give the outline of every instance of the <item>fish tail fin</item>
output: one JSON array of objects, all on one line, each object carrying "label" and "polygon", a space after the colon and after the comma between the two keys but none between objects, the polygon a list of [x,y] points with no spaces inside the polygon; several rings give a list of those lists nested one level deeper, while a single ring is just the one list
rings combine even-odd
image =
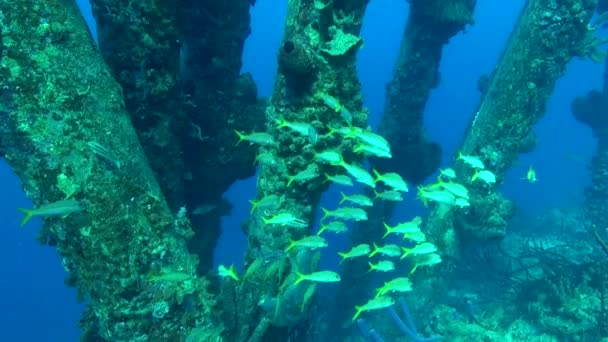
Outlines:
[{"label": "fish tail fin", "polygon": [[285,250],[285,252],[288,252],[296,246],[294,245],[296,245],[294,240],[290,240],[290,244],[289,245]]},{"label": "fish tail fin", "polygon": [[355,321],[360,315],[364,310],[363,311],[364,307],[362,306],[355,306],[356,312],[352,319],[352,321]]},{"label": "fish tail fin", "polygon": [[236,281],[238,281],[240,280],[234,264],[233,264],[228,268],[230,277]]},{"label": "fish tail fin", "polygon": [[348,133],[346,133],[344,137],[347,138],[352,138],[356,136],[357,135],[357,131],[351,127],[350,128],[350,129]]},{"label": "fish tail fin", "polygon": [[342,252],[338,252],[338,254],[341,258],[340,262],[338,263],[341,264],[347,259],[347,254]]},{"label": "fish tail fin", "polygon": [[382,176],[374,167],[372,170],[374,175],[376,178],[375,182],[377,182],[381,180],[381,176]]},{"label": "fish tail fin", "polygon": [[22,227],[26,225],[34,215],[34,211],[29,209],[22,208],[18,208],[16,209],[25,214],[25,215],[20,223],[20,227]]},{"label": "fish tail fin", "polygon": [[296,273],[297,277],[298,277],[294,283],[294,285],[298,285],[301,282],[305,280],[306,280],[306,275],[305,275],[301,273],[296,271]]},{"label": "fish tail fin", "polygon": [[422,185],[418,185],[420,186],[417,186],[417,198],[422,198],[425,192],[425,191]]},{"label": "fish tail fin", "polygon": [[288,122],[284,119],[277,119],[276,122],[277,122],[277,126],[276,128],[278,129],[283,128],[288,126]]},{"label": "fish tail fin", "polygon": [[239,140],[237,142],[235,146],[238,146],[244,139],[245,141],[246,136],[242,133],[236,130],[233,131],[236,133],[236,134]]},{"label": "fish tail fin", "polygon": [[383,236],[383,240],[385,238],[392,233],[392,230],[390,226],[385,222],[383,222],[383,224],[386,230],[386,232]]},{"label": "fish tail fin", "polygon": [[249,202],[252,206],[250,212],[250,214],[254,214],[253,213],[257,208],[258,203],[257,202],[253,200],[249,200]]},{"label": "fish tail fin", "polygon": [[424,193],[425,193],[424,189],[421,184],[417,188],[417,199],[420,199],[425,207],[429,206],[428,205],[428,202],[427,198],[424,197]]},{"label": "fish tail fin", "polygon": [[375,255],[379,252],[379,246],[375,243],[373,243],[374,250],[369,254],[369,258],[373,257]]},{"label": "fish tail fin", "polygon": [[340,193],[342,197],[341,201],[338,203],[341,204],[346,201],[348,200],[348,196],[341,191]]},{"label": "fish tail fin", "polygon": [[331,212],[327,209],[323,208],[321,208],[323,212],[323,217],[322,215],[321,221],[322,221],[328,217],[329,217],[330,213]]}]

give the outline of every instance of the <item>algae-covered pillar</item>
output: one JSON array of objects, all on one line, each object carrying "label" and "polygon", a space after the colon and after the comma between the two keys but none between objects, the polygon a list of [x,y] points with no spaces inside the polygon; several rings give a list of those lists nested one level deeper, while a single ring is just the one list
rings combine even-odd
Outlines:
[{"label": "algae-covered pillar", "polygon": [[[505,173],[520,153],[530,152],[534,147],[535,139],[532,129],[545,112],[545,106],[558,78],[564,74],[566,66],[573,57],[587,55],[593,51],[594,39],[588,25],[596,3],[592,0],[532,0],[527,3],[511,36],[506,49],[491,78],[491,82],[470,125],[460,151],[464,154],[479,157],[484,163],[486,169],[494,173],[499,184],[503,180]],[[471,199],[469,208],[444,211],[437,207],[431,214],[427,225],[430,233],[445,254],[456,256],[458,247],[458,237],[486,240],[499,239],[504,237],[508,219],[513,213],[513,206],[497,192],[496,187],[480,182],[468,184],[473,171],[456,160],[455,166],[459,181],[469,187]]]},{"label": "algae-covered pillar", "polygon": [[417,184],[421,182],[439,167],[441,150],[440,145],[427,141],[423,124],[424,109],[431,90],[440,83],[439,68],[443,47],[451,38],[464,29],[466,25],[473,23],[473,13],[476,1],[464,0],[411,0],[409,4],[409,16],[403,35],[393,77],[387,87],[386,102],[378,132],[387,139],[391,145],[392,159],[373,159],[373,165],[383,171],[397,172],[410,183]]},{"label": "algae-covered pillar", "polygon": [[221,196],[235,180],[253,176],[255,151],[251,148],[235,148],[235,130],[261,129],[263,125],[263,103],[257,99],[257,90],[250,74],[240,74],[244,42],[250,31],[250,0],[226,1],[222,0],[202,1],[181,0],[172,2],[160,0],[142,2],[122,0],[92,0],[94,14],[97,20],[100,50],[122,87],[126,104],[147,156],[171,207],[176,212],[182,205],[188,209],[196,234],[190,245],[201,258],[200,270],[206,272],[211,268],[213,251],[220,232],[220,217],[229,214],[231,206]]},{"label": "algae-covered pillar", "polygon": [[177,6],[175,2],[159,0],[146,1],[112,0],[91,0],[92,11],[96,20],[99,48],[115,79],[120,83],[126,107],[147,156],[169,205],[175,210],[183,204],[184,188],[183,175],[185,171],[180,136],[188,132],[187,121],[177,85],[179,66],[179,46],[177,26]]},{"label": "algae-covered pillar", "polygon": [[125,109],[121,91],[98,52],[74,2],[55,0],[0,0],[0,81],[1,85],[0,118],[0,153],[20,178],[27,194],[36,207],[46,208],[38,214],[48,215],[39,235],[42,242],[56,247],[68,275],[67,283],[76,287],[87,308],[81,323],[84,341],[183,341],[189,336],[194,341],[211,341],[218,337],[222,326],[212,316],[213,304],[207,291],[207,280],[196,276],[197,258],[187,252],[186,243],[192,232],[184,214],[172,215],[150,168]]},{"label": "algae-covered pillar", "polygon": [[[388,85],[385,106],[378,133],[387,139],[391,147],[392,159],[370,158],[371,165],[382,172],[397,172],[412,185],[419,184],[440,166],[441,146],[426,139],[423,123],[424,109],[431,90],[439,84],[439,66],[444,45],[448,43],[449,39],[464,29],[467,24],[473,23],[473,12],[476,1],[462,0],[414,0],[409,2],[409,13],[392,79]],[[360,276],[368,270],[367,260],[354,260],[344,266],[345,269],[337,296],[335,311],[332,317],[338,325],[350,314],[341,308],[352,307],[357,300],[364,298],[369,290],[368,283],[372,278]],[[395,203],[387,201],[376,201],[373,207],[368,211],[369,221],[355,225],[350,237],[352,245],[381,241],[384,230],[383,223],[392,217]]]},{"label": "algae-covered pillar", "polygon": [[601,228],[608,226],[608,218],[606,214],[608,211],[608,98],[608,82],[606,78],[608,69],[604,70],[604,83],[602,91],[591,91],[585,96],[579,97],[574,100],[571,107],[573,114],[577,120],[586,124],[592,129],[593,134],[597,139],[597,148],[591,164],[591,185],[585,189],[585,205],[586,213],[591,221],[596,227]]},{"label": "algae-covered pillar", "polygon": [[242,145],[235,147],[237,140],[235,130],[243,132],[264,130],[264,113],[265,101],[257,99],[257,88],[250,74],[241,72],[244,42],[250,32],[250,0],[223,0],[203,1],[181,0],[179,5],[180,65],[180,88],[184,98],[192,105],[186,109],[189,120],[189,133],[183,141],[185,164],[188,176],[185,182],[185,199],[194,214],[192,219],[196,234],[190,246],[201,258],[202,270],[210,269],[215,245],[220,233],[220,219],[230,211],[230,205],[221,197],[236,180],[253,176],[255,172],[255,148]]},{"label": "algae-covered pillar", "polygon": [[[255,336],[273,340],[295,326],[307,316],[309,308],[305,303],[315,292],[306,286],[291,286],[295,275],[293,266],[303,273],[314,269],[315,259],[307,253],[291,253],[288,261],[284,251],[291,239],[300,239],[310,233],[314,213],[322,193],[328,185],[324,173],[336,174],[340,167],[319,163],[314,157],[316,153],[329,150],[340,151],[347,162],[352,163],[359,159],[352,153],[353,145],[338,134],[328,134],[331,128],[345,127],[350,123],[359,127],[367,127],[367,112],[363,110],[361,88],[356,76],[356,53],[362,42],[359,34],[367,0],[344,0],[322,1],[289,0],[284,36],[279,52],[279,69],[273,93],[266,110],[267,120],[266,132],[272,137],[259,152],[262,166],[257,184],[258,199],[272,198],[271,205],[261,210],[256,210],[246,228],[249,242],[248,254],[249,270],[263,261],[266,266],[244,285],[238,324],[241,335],[247,338],[258,325]],[[278,129],[278,120],[311,125],[305,133],[287,127]],[[298,219],[288,224],[264,224],[279,214],[289,214]]]}]

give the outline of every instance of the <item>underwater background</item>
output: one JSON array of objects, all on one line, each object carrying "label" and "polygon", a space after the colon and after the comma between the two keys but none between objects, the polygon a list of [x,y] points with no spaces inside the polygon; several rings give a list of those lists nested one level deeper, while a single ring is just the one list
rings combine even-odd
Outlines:
[{"label": "underwater background", "polygon": [[[589,246],[599,249],[591,233],[581,233],[581,228],[551,226],[557,221],[567,218],[584,225],[575,219],[585,205],[585,189],[591,185],[590,165],[597,148],[597,141],[588,125],[576,120],[571,110],[573,101],[593,90],[602,90],[605,80],[604,62],[576,57],[570,60],[546,102],[545,115],[533,126],[537,145],[529,152],[520,154],[506,172],[496,189],[517,208],[509,224],[517,226],[512,231],[547,244],[544,233],[558,246],[568,246],[575,240],[587,239]],[[0,300],[4,308],[0,313],[0,341],[76,341],[82,333],[78,326],[87,302],[77,303],[77,290],[64,284],[67,274],[55,248],[42,245],[36,239],[44,221],[36,217],[24,227],[19,228],[23,214],[16,209],[37,207],[25,196],[20,179],[3,158],[0,162],[0,212],[3,234],[0,244],[0,257],[3,274],[0,284]],[[495,70],[525,4],[552,1],[506,1],[464,1],[474,8],[474,22],[449,40],[442,53],[437,87],[432,90],[424,108],[424,127],[427,139],[441,146],[440,169],[452,166],[481,100],[480,78],[487,77]],[[392,78],[409,12],[409,1],[370,1],[366,8],[360,35],[364,42],[356,54],[356,74],[360,82],[364,105],[369,111],[368,123],[375,131],[378,127],[385,107],[387,85]],[[278,66],[277,50],[281,49],[288,1],[258,0],[251,8],[251,32],[244,44],[241,73],[250,73],[257,89],[257,97],[262,99],[272,97]],[[235,265],[239,275],[245,272],[244,258],[248,241],[241,226],[250,218],[250,201],[256,198],[256,180],[257,175],[235,181],[223,195],[230,207],[221,218],[221,232],[213,249],[213,270],[222,265]],[[530,320],[534,332],[545,337],[530,341],[597,341],[608,338],[605,330],[593,328],[562,335]],[[425,219],[431,208],[426,208],[416,198],[416,188],[412,184],[392,216],[383,218],[385,222],[398,223],[419,215]],[[324,307],[328,298],[334,298],[334,284],[321,284],[319,298],[312,315],[303,322],[326,332],[332,330],[323,325],[339,324],[331,321],[332,307]],[[337,252],[350,249],[349,235],[330,235],[317,268],[343,272]],[[340,201],[342,188],[331,186],[322,196],[319,207],[332,208]],[[90,6],[81,0],[78,4],[95,39],[97,35]],[[449,297],[463,297],[475,292],[474,286],[467,289],[464,281],[459,288],[449,288]],[[428,317],[421,317],[414,311],[420,329],[438,336],[444,332],[431,329]],[[498,302],[488,304],[485,298],[474,304],[479,315],[502,305]],[[451,332],[479,341],[480,331],[468,334],[465,326]],[[608,259],[600,250],[594,250],[593,258],[606,266]],[[470,324],[465,313],[454,311],[452,320]],[[539,181],[531,183],[525,179],[530,166],[535,170]],[[312,221],[313,231],[317,231],[321,210],[315,207],[316,219]],[[440,172],[436,169],[423,183],[433,183]],[[386,333],[385,340],[409,340],[391,333]],[[298,340],[298,337],[280,338],[265,338],[269,341]],[[308,331],[308,340],[332,340],[314,336],[314,332]],[[606,37],[607,32],[602,27],[594,33],[599,37]],[[344,340],[362,340],[354,328],[354,336]],[[348,322],[354,312],[347,311]],[[588,7],[592,1],[580,1]],[[522,312],[512,316],[527,316]],[[494,327],[496,331],[509,329]],[[469,273],[486,272],[482,269]],[[382,334],[383,328],[375,327]],[[459,339],[446,337],[448,341]]]}]

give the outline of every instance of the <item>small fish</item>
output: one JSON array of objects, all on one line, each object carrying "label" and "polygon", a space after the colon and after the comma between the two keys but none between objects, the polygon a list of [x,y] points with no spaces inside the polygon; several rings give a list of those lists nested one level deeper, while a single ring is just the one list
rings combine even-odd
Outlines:
[{"label": "small fish", "polygon": [[371,251],[370,245],[366,244],[359,244],[351,249],[350,251],[346,252],[338,252],[338,254],[341,258],[340,264],[345,261],[345,260],[368,255]]},{"label": "small fish", "polygon": [[363,130],[362,128],[354,126],[344,126],[340,127],[330,128],[329,132],[325,135],[328,136],[332,136],[336,133],[345,137],[354,132],[362,132]]},{"label": "small fish", "polygon": [[36,216],[45,217],[64,217],[72,213],[79,212],[83,210],[78,201],[73,199],[66,200],[62,200],[42,205],[39,207],[34,209],[16,208],[20,211],[26,215],[21,221],[20,226],[22,227],[28,223],[32,217]]},{"label": "small fish", "polygon": [[391,306],[395,304],[394,300],[390,297],[384,296],[379,296],[370,300],[365,304],[361,306],[355,306],[356,312],[352,319],[354,321],[364,312],[383,309]]},{"label": "small fish", "polygon": [[282,213],[276,214],[276,215],[270,218],[263,218],[263,223],[266,225],[272,224],[277,225],[286,226],[294,222],[295,221],[304,221],[300,219],[299,219],[292,214],[288,212],[284,212]]},{"label": "small fish", "polygon": [[314,164],[310,164],[307,168],[288,178],[287,187],[289,187],[294,181],[301,182],[307,181],[315,178],[319,176],[319,172],[318,167]]},{"label": "small fish", "polygon": [[416,243],[420,243],[426,241],[426,236],[421,230],[417,231],[405,233],[402,234],[403,238],[414,242]]},{"label": "small fish", "polygon": [[254,161],[254,165],[259,164],[263,164],[272,165],[276,163],[275,156],[274,157],[271,153],[265,152],[264,153],[260,153],[256,155],[256,157]]},{"label": "small fish", "polygon": [[483,162],[479,157],[475,156],[468,155],[462,154],[459,150],[458,154],[457,159],[462,161],[470,166],[475,169],[484,169],[485,167]]},{"label": "small fish", "polygon": [[456,174],[454,169],[450,168],[445,168],[447,169],[440,169],[440,176],[443,177],[444,177],[450,180],[450,179],[454,179],[456,178]]},{"label": "small fish", "polygon": [[308,133],[307,134],[310,144],[314,146],[318,141],[319,134],[318,133],[316,129],[311,125],[310,125],[308,129]]},{"label": "small fish", "polygon": [[351,195],[347,195],[342,192],[341,193],[342,198],[339,204],[341,204],[345,202],[350,202],[360,206],[366,207],[370,207],[374,205],[373,204],[372,200],[368,197],[364,195],[360,194]]},{"label": "small fish", "polygon": [[310,129],[312,126],[310,124],[301,122],[289,122],[285,120],[281,119],[276,121],[278,122],[277,128],[279,129],[283,128],[287,128],[299,134],[304,136],[308,136]]},{"label": "small fish", "polygon": [[405,277],[400,277],[392,280],[388,282],[385,282],[383,287],[377,289],[377,297],[382,296],[389,292],[398,292],[403,293],[412,291],[412,284],[409,278]]},{"label": "small fish", "polygon": [[388,244],[383,246],[379,246],[375,243],[373,243],[374,249],[369,256],[370,258],[377,254],[379,254],[390,257],[397,257],[401,255],[402,254],[401,249],[400,247],[394,244]]},{"label": "small fish", "polygon": [[401,259],[403,259],[410,255],[417,255],[430,254],[434,253],[438,250],[436,245],[433,244],[429,242],[426,242],[419,244],[412,248],[401,247],[404,253],[401,257]]},{"label": "small fish", "polygon": [[354,138],[361,142],[365,143],[367,145],[372,147],[390,152],[390,145],[386,139],[380,135],[368,130],[352,130],[349,134],[344,137],[349,138]]},{"label": "small fish", "polygon": [[263,257],[258,257],[260,258],[257,258],[251,263],[247,266],[245,271],[244,278],[244,279],[248,279],[249,278],[260,270],[264,264],[265,263]]},{"label": "small fish", "polygon": [[308,305],[311,301],[316,291],[316,283],[312,283],[306,290],[303,295],[302,298],[302,303],[300,307],[300,312],[304,312],[306,307],[308,307]]},{"label": "small fish", "polygon": [[317,233],[317,235],[321,235],[324,231],[330,231],[335,233],[338,234],[348,231],[348,228],[344,222],[340,221],[332,221],[329,223],[325,224],[321,223],[321,227]]},{"label": "small fish", "polygon": [[410,272],[410,275],[414,273],[420,266],[432,266],[438,264],[442,262],[442,257],[438,254],[433,253],[431,254],[425,254],[417,256],[414,262],[414,266]]},{"label": "small fish", "polygon": [[360,221],[364,221],[368,220],[367,212],[360,208],[341,207],[332,211],[322,208],[324,214],[321,219],[321,221],[329,217],[333,217],[338,219],[347,220]]},{"label": "small fish", "polygon": [[309,222],[300,219],[296,219],[285,224],[286,227],[303,228],[307,228],[310,226]]},{"label": "small fish", "polygon": [[374,263],[376,264],[370,262],[368,263],[370,268],[369,268],[368,272],[376,271],[381,272],[389,272],[395,270],[395,266],[393,262],[388,260],[382,260],[377,263]]},{"label": "small fish", "polygon": [[343,161],[339,165],[343,167],[349,175],[353,177],[356,181],[362,184],[367,185],[375,189],[375,182],[373,177],[364,169],[358,166],[349,164]]},{"label": "small fish", "polygon": [[460,198],[469,199],[469,190],[464,186],[458,183],[454,182],[444,182],[441,178],[438,182],[430,186],[429,185],[429,189],[433,189],[442,188],[451,193],[455,196]]},{"label": "small fish", "polygon": [[348,126],[352,126],[352,114],[346,107],[342,106],[340,109],[340,113],[341,117]]},{"label": "small fish", "polygon": [[337,112],[341,112],[341,111],[343,107],[338,99],[328,94],[325,93],[321,93],[317,95],[317,98],[326,106],[337,113]]},{"label": "small fish", "polygon": [[256,210],[270,207],[275,206],[279,204],[279,198],[278,196],[273,194],[274,195],[268,195],[259,200],[255,201],[256,200],[249,200],[252,206],[250,213],[251,215]]},{"label": "small fish", "polygon": [[328,245],[327,241],[323,238],[314,234],[313,236],[308,236],[303,238],[299,240],[290,240],[290,245],[286,248],[285,253],[296,247],[303,248],[314,249],[327,247]]},{"label": "small fish", "polygon": [[115,158],[114,154],[109,149],[95,141],[91,141],[86,143],[92,151],[98,156],[108,162],[117,169],[121,169],[121,162]]},{"label": "small fish", "polygon": [[229,268],[227,268],[223,265],[220,264],[218,267],[218,275],[223,278],[229,277],[230,278],[236,281],[240,281],[234,265],[233,263]]},{"label": "small fish", "polygon": [[209,203],[202,203],[196,207],[192,212],[192,215],[199,216],[205,216],[209,214],[217,208],[217,206],[213,204]]},{"label": "small fish", "polygon": [[245,134],[235,130],[234,131],[237,135],[239,139],[236,144],[237,146],[243,141],[247,141],[251,143],[255,143],[256,144],[265,146],[276,145],[276,143],[272,135],[264,132],[254,132],[250,134]]},{"label": "small fish", "polygon": [[402,193],[396,190],[390,190],[384,191],[379,193],[374,190],[375,195],[374,200],[379,199],[385,200],[388,201],[398,202],[403,201]]},{"label": "small fish", "polygon": [[420,227],[422,223],[422,220],[420,216],[416,216],[411,220],[406,222],[400,223],[394,227],[389,226],[388,224],[384,223],[384,225],[386,232],[383,237],[384,238],[391,234],[405,234],[414,233],[420,231]]},{"label": "small fish", "polygon": [[381,182],[395,190],[405,192],[409,191],[407,184],[398,173],[391,172],[383,174],[380,174],[377,170],[373,169],[374,174],[376,178],[375,182]]},{"label": "small fish", "polygon": [[456,198],[454,205],[460,208],[470,207],[470,203],[467,199],[461,198]]},{"label": "small fish", "polygon": [[339,282],[341,279],[339,274],[335,272],[331,271],[317,271],[319,272],[314,272],[310,274],[304,274],[297,272],[296,273],[298,277],[294,284],[296,285],[303,281],[324,282],[324,283],[335,282]]},{"label": "small fish", "polygon": [[189,280],[194,278],[192,275],[184,272],[178,271],[165,270],[157,274],[153,273],[148,275],[147,280],[150,282],[159,282],[163,281],[170,282],[181,282]]},{"label": "small fish", "polygon": [[491,171],[487,170],[482,170],[478,171],[472,176],[471,181],[472,182],[476,181],[478,179],[483,181],[488,184],[492,184],[496,183],[496,177]]},{"label": "small fish", "polygon": [[521,179],[525,179],[530,183],[534,183],[538,181],[537,177],[536,176],[536,172],[532,166],[530,165],[527,172],[526,177]]},{"label": "small fish", "polygon": [[341,156],[340,152],[339,152],[335,150],[327,150],[315,154],[314,159],[319,161],[325,163],[332,165],[339,165],[342,160],[342,156]]},{"label": "small fish", "polygon": [[337,175],[333,176],[326,173],[325,172],[326,181],[330,181],[336,184],[342,185],[345,186],[352,186],[354,185],[350,177],[349,177],[345,175]]},{"label": "small fish", "polygon": [[426,207],[429,201],[450,205],[455,205],[456,201],[456,197],[451,193],[447,191],[443,190],[437,191],[430,191],[425,189],[419,185],[418,190],[417,198],[421,200]]},{"label": "small fish", "polygon": [[366,155],[367,156],[374,156],[380,158],[385,158],[389,159],[393,157],[390,150],[387,150],[364,144],[358,144],[353,151],[355,153],[361,153]]}]

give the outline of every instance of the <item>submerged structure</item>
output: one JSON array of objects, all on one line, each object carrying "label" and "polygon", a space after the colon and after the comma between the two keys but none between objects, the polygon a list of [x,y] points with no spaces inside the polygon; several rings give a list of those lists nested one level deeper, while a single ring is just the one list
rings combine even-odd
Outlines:
[{"label": "submerged structure", "polygon": [[[459,154],[478,156],[488,170],[496,176],[496,182],[500,183],[508,169],[520,154],[532,151],[536,142],[532,128],[545,113],[545,106],[558,78],[564,74],[567,63],[577,56],[593,54],[596,42],[588,26],[596,4],[591,1],[576,1],[560,2],[537,0],[527,3],[517,25],[484,93],[478,109],[473,117]],[[471,206],[469,210],[457,212],[438,209],[431,213],[428,224],[430,231],[452,255],[458,256],[458,238],[467,239],[493,240],[505,237],[507,224],[514,211],[513,205],[497,191],[495,184],[476,182],[471,188]],[[471,179],[476,170],[465,162],[461,162],[457,160],[454,168],[461,179]],[[569,37],[564,40],[557,37]]]},{"label": "submerged structure", "polygon": [[[599,141],[585,218],[559,215],[570,226],[589,226],[600,246],[577,240],[575,251],[556,251],[564,237],[549,235],[538,245],[507,229],[516,208],[496,189],[519,154],[534,150],[533,126],[542,116],[555,84],[573,56],[601,58],[592,18],[597,2],[590,0],[528,0],[500,61],[492,73],[452,169],[443,170],[436,183],[424,184],[439,165],[441,147],[425,138],[423,111],[431,90],[440,84],[438,69],[444,44],[474,21],[475,0],[410,0],[408,20],[378,133],[370,129],[356,70],[356,56],[364,42],[360,34],[368,0],[289,0],[282,41],[277,52],[278,71],[271,98],[260,99],[251,75],[240,73],[244,42],[250,31],[250,8],[256,1],[183,1],[178,4],[158,1],[91,0],[100,38],[96,46],[75,4],[63,1],[0,1],[0,154],[17,174],[35,207],[25,211],[24,226],[33,215],[46,220],[38,236],[41,242],[55,247],[68,274],[67,281],[87,304],[81,323],[83,341],[330,341],[399,339],[464,341],[473,336],[479,340],[498,341],[537,334],[533,340],[608,337],[605,265],[596,261],[598,247],[608,253],[603,237],[589,222],[605,226],[606,173],[605,90],[577,100],[572,108],[578,119],[590,125]],[[234,181],[252,176],[259,169],[250,217],[242,226],[247,238],[243,273],[212,258],[221,231],[220,218],[230,213],[231,205],[222,196]],[[413,185],[431,212],[391,226],[387,223],[396,205]],[[339,253],[341,266],[331,268],[319,260],[333,242],[332,234],[348,234],[349,247]],[[509,298],[502,304],[491,303],[483,307],[491,315],[478,315],[473,288],[492,298]],[[329,186],[342,186],[342,200],[320,208],[322,196]],[[483,275],[483,291],[473,286]],[[503,238],[510,254],[499,248]],[[505,296],[487,295],[490,289]]]},{"label": "submerged structure", "polygon": [[574,115],[577,120],[589,126],[597,140],[597,149],[591,165],[592,177],[592,181],[591,186],[586,189],[586,210],[591,221],[598,227],[605,227],[608,223],[607,218],[605,214],[608,209],[608,183],[606,185],[608,170],[608,86],[605,76],[603,87],[600,91],[594,90],[590,91],[587,95],[576,98],[573,102],[571,108]]},{"label": "submerged structure", "polygon": [[197,276],[198,258],[188,250],[187,243],[194,232],[185,211],[171,211],[142,147],[125,107],[121,89],[97,50],[76,5],[60,1],[11,1],[1,3],[2,66],[1,77],[3,96],[0,122],[2,154],[22,181],[27,194],[39,208],[38,214],[51,217],[40,231],[40,242],[55,246],[68,273],[67,283],[77,288],[80,296],[88,304],[81,323],[84,340],[171,340],[183,338],[185,334],[199,334],[203,338],[218,336],[222,332],[221,324],[216,317],[207,279]]}]

